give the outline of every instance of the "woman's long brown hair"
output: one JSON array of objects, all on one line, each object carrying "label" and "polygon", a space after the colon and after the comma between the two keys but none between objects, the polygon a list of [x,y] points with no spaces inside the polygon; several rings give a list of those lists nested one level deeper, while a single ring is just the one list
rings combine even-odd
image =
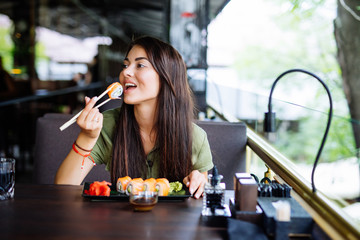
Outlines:
[{"label": "woman's long brown hair", "polygon": [[[153,129],[156,133],[156,144],[160,158],[159,177],[165,177],[172,181],[180,181],[190,173],[192,166],[191,162],[192,150],[192,135],[193,107],[192,93],[188,84],[186,66],[180,54],[170,45],[160,40],[150,37],[142,37],[133,41],[129,46],[126,56],[135,45],[140,46],[146,51],[149,60],[158,74],[160,79],[160,91],[158,97],[157,114],[157,120]],[[116,184],[117,179],[124,176],[139,177],[146,171],[146,156],[143,147],[139,128],[134,115],[134,106],[123,103],[121,108],[116,132],[114,138],[113,158],[111,168],[111,181]]]}]

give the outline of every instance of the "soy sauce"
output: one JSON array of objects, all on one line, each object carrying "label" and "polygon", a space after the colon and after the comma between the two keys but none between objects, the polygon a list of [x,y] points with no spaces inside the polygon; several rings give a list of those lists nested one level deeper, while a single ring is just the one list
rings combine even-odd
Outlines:
[{"label": "soy sauce", "polygon": [[131,201],[131,203],[136,211],[148,211],[152,209],[155,206],[156,202],[156,198],[145,198],[141,197],[143,198],[138,198]]},{"label": "soy sauce", "polygon": [[211,210],[214,214],[215,209],[222,208],[224,195],[221,191],[221,193],[207,193],[206,196],[206,207],[211,209]]}]

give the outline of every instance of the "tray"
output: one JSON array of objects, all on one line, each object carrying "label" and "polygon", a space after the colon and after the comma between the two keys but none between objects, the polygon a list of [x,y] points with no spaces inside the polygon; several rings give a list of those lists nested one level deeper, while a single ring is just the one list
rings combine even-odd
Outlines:
[{"label": "tray", "polygon": [[[116,191],[115,186],[110,186],[111,192],[110,191],[110,196],[98,196],[85,194],[84,191],[89,189],[90,185],[93,182],[86,182],[85,181],[84,186],[82,193],[82,197],[86,199],[97,201],[127,201],[129,200],[129,196],[124,193],[120,193]],[[183,189],[179,192],[173,193],[167,196],[158,196],[158,201],[179,201],[184,200],[192,196],[189,191],[188,188],[183,185]]]}]

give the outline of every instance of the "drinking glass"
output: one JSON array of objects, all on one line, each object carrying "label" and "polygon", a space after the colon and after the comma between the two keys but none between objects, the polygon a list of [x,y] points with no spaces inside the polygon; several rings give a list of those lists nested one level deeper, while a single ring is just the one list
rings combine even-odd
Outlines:
[{"label": "drinking glass", "polygon": [[14,197],[15,174],[15,159],[11,158],[7,158],[1,157],[0,160],[0,200],[4,200],[11,199]]}]

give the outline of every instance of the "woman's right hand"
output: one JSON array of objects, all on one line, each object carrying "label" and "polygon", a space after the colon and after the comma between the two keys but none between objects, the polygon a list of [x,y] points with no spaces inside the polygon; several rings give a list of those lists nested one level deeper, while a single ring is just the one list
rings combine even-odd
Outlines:
[{"label": "woman's right hand", "polygon": [[77,119],[77,123],[81,129],[81,134],[93,139],[97,139],[99,136],[102,128],[103,120],[103,115],[100,113],[98,108],[94,108],[94,104],[95,105],[97,101],[97,97],[94,97],[90,99],[89,97],[85,97],[86,106],[85,107],[80,115]]},{"label": "woman's right hand", "polygon": [[[77,150],[83,154],[88,154],[90,150],[94,147],[99,136],[102,128],[103,119],[103,115],[99,111],[99,109],[93,107],[97,101],[97,96],[91,99],[87,97],[85,99],[86,105],[84,109],[80,115],[77,119],[77,124],[80,126],[81,130],[76,140],[76,142],[81,148]],[[70,152],[60,166],[55,177],[55,184],[72,184],[79,185],[83,180],[88,173],[92,169],[93,165],[91,160],[87,158],[86,159],[81,155],[77,153],[72,148]],[[83,149],[90,149],[86,150]]]}]

